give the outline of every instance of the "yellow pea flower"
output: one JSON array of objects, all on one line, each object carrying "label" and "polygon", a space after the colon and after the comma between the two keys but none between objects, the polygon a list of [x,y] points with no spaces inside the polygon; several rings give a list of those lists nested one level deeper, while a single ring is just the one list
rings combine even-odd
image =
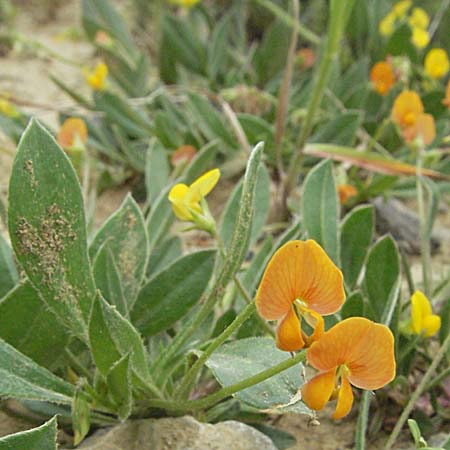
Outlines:
[{"label": "yellow pea flower", "polygon": [[412,2],[411,0],[402,0],[394,5],[392,8],[392,12],[396,15],[397,18],[403,18],[406,14],[411,6]]},{"label": "yellow pea flower", "polygon": [[416,8],[413,8],[412,12],[408,20],[408,22],[412,29],[416,28],[427,29],[429,25],[430,20],[428,15],[423,9],[419,7],[414,7]]},{"label": "yellow pea flower", "polygon": [[428,44],[430,40],[430,37],[428,31],[419,27],[416,26],[412,28],[412,34],[411,41],[415,47],[420,49],[425,48]]},{"label": "yellow pea flower", "polygon": [[92,72],[86,69],[83,72],[85,78],[88,84],[95,90],[104,90],[106,85],[106,78],[108,74],[108,68],[106,64],[102,62],[99,62]]},{"label": "yellow pea flower", "polygon": [[194,6],[202,0],[171,0],[171,3],[181,6],[189,8]]},{"label": "yellow pea flower", "polygon": [[183,183],[179,183],[173,186],[168,196],[169,201],[172,203],[172,207],[175,214],[180,220],[194,222],[198,227],[207,231],[211,231],[212,221],[213,220],[206,208],[202,203],[205,196],[209,194],[217,183],[220,177],[220,172],[217,168],[207,172],[197,179],[189,186]]},{"label": "yellow pea flower", "polygon": [[396,19],[396,16],[392,11],[389,13],[380,21],[379,26],[379,32],[384,36],[390,36],[394,31],[394,27]]},{"label": "yellow pea flower", "polygon": [[423,337],[430,337],[436,334],[440,328],[441,324],[441,318],[437,315],[432,314],[432,310],[430,302],[422,292],[418,290],[411,296],[411,329],[414,334],[419,334],[423,333]]},{"label": "yellow pea flower", "polygon": [[20,114],[15,105],[11,103],[8,99],[4,98],[0,98],[0,114],[10,118],[15,118],[20,116]]},{"label": "yellow pea flower", "polygon": [[439,79],[446,75],[450,68],[450,64],[449,59],[447,53],[444,49],[440,48],[433,48],[426,55],[424,64],[426,73],[432,78]]}]

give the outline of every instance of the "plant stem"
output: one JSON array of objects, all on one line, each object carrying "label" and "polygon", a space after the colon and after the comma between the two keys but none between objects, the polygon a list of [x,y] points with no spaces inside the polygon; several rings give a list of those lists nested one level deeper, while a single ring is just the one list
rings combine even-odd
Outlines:
[{"label": "plant stem", "polygon": [[450,366],[445,369],[438,375],[432,380],[431,380],[425,388],[425,392],[429,391],[431,389],[441,382],[443,380],[447,378],[450,374]]},{"label": "plant stem", "polygon": [[357,421],[355,437],[355,450],[365,450],[365,437],[367,428],[371,393],[370,391],[364,391],[361,400],[359,408],[359,413]]},{"label": "plant stem", "polygon": [[430,270],[431,261],[430,260],[430,240],[427,231],[427,222],[425,210],[424,197],[422,178],[422,148],[418,148],[417,153],[416,178],[418,211],[420,222],[420,234],[421,256],[422,267],[423,285],[424,292],[426,296],[430,296],[432,287],[431,285]]},{"label": "plant stem", "polygon": [[275,152],[278,174],[281,181],[284,177],[284,171],[282,157],[282,144],[285,127],[286,115],[289,103],[289,94],[291,85],[295,55],[298,39],[298,30],[299,0],[292,0],[294,24],[292,31],[287,57],[286,66],[284,73],[283,80],[280,89],[278,100],[278,105],[276,115],[275,144]]},{"label": "plant stem", "polygon": [[293,357],[282,362],[270,368],[260,372],[253,376],[232,385],[225,387],[214,393],[198,400],[177,401],[165,400],[158,400],[154,399],[149,401],[148,405],[153,408],[159,408],[171,411],[186,412],[208,408],[221,400],[242,390],[262,382],[295,365],[303,361],[307,352],[303,350]]},{"label": "plant stem", "polygon": [[325,53],[321,60],[313,90],[307,111],[305,120],[303,123],[297,143],[297,151],[293,154],[287,176],[284,185],[284,192],[283,196],[285,200],[294,188],[300,171],[304,155],[304,147],[312,129],[316,113],[319,107],[323,97],[325,88],[328,82],[330,76],[333,63],[339,51],[339,46],[344,28],[354,2],[353,0],[347,0],[344,2],[337,0],[331,0],[330,5],[330,15]]},{"label": "plant stem", "polygon": [[415,403],[428,385],[435,370],[450,347],[450,334],[449,332],[440,349],[434,358],[431,364],[414,392],[411,396],[395,426],[383,450],[390,450],[395,442],[404,424],[408,418],[415,405]]},{"label": "plant stem", "polygon": [[69,361],[69,362],[78,373],[84,376],[88,380],[92,380],[93,377],[91,372],[85,367],[83,365],[73,353],[67,348],[66,347],[65,352],[65,353]]},{"label": "plant stem", "polygon": [[273,2],[269,0],[255,0],[259,5],[265,8],[274,14],[277,18],[281,20],[290,27],[298,27],[298,33],[306,40],[312,43],[312,44],[319,45],[321,41],[320,37],[308,29],[303,25],[295,20],[281,8]]},{"label": "plant stem", "polygon": [[182,398],[188,395],[196,379],[197,374],[215,350],[221,345],[255,312],[256,308],[255,303],[253,302],[247,305],[227,328],[218,336],[210,344],[184,376],[179,384],[179,387],[175,393],[175,396]]}]

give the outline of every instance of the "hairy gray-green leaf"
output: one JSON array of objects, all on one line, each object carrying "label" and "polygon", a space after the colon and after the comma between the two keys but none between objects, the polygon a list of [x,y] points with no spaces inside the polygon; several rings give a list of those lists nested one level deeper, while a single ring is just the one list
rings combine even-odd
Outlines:
[{"label": "hairy gray-green leaf", "polygon": [[112,397],[118,408],[118,415],[121,420],[126,420],[131,413],[133,403],[132,395],[131,372],[130,355],[126,354],[112,366],[106,378],[108,387]]},{"label": "hairy gray-green leaf", "polygon": [[10,291],[0,302],[0,337],[25,355],[32,359],[37,363],[48,368],[54,367],[63,353],[69,337],[66,329],[46,306],[44,302],[28,280]]},{"label": "hairy gray-green leaf", "polygon": [[57,425],[56,416],[41,426],[33,429],[20,432],[0,438],[0,450],[21,450],[30,449],[37,450],[57,450]]},{"label": "hairy gray-green leaf", "polygon": [[350,211],[344,219],[341,226],[340,247],[342,269],[346,285],[351,289],[355,286],[362,267],[364,263],[367,251],[372,241],[374,230],[374,215],[373,206],[367,205],[363,205]]},{"label": "hairy gray-green leaf", "polygon": [[182,255],[182,243],[181,239],[177,236],[172,236],[162,241],[162,243],[154,248],[150,256],[147,269],[147,275],[149,278],[154,276],[157,273],[171,264]]},{"label": "hairy gray-green leaf", "polygon": [[139,207],[129,194],[121,206],[104,224],[97,233],[90,247],[90,254],[93,258],[97,253],[101,246],[105,246],[111,253],[123,291],[123,296],[126,301],[127,310],[131,309],[137,297],[145,272],[149,253],[147,234],[143,217]]},{"label": "hairy gray-green leaf", "polygon": [[153,202],[168,183],[169,179],[170,169],[165,149],[158,141],[153,141],[147,150],[145,172],[145,180],[147,196],[148,201]]},{"label": "hairy gray-green leaf", "polygon": [[[222,386],[228,386],[241,381],[286,360],[289,356],[284,352],[277,349],[272,338],[249,338],[228,343],[224,345],[213,354],[206,363]],[[296,396],[302,385],[301,370],[303,365],[299,364],[284,371],[260,383],[236,393],[235,397],[256,408],[273,412],[291,412],[311,414],[311,412]]]},{"label": "hairy gray-green leaf", "polygon": [[14,263],[13,256],[11,249],[5,239],[0,234],[0,297],[4,296],[4,295],[18,283],[19,279],[18,273]]},{"label": "hairy gray-green leaf", "polygon": [[365,317],[364,311],[365,312],[364,298],[360,291],[356,291],[351,294],[346,298],[345,302],[342,307],[341,312],[341,317],[343,320],[350,317],[359,317],[357,316]]},{"label": "hairy gray-green leaf", "polygon": [[133,371],[138,378],[144,381],[148,379],[149,375],[145,350],[141,338],[139,334],[129,321],[119,314],[115,308],[111,306],[100,296],[94,302],[91,318],[89,325],[89,332],[90,348],[96,365],[101,373],[106,377],[114,364],[123,356],[129,353]]},{"label": "hairy gray-green leaf", "polygon": [[398,287],[398,282],[400,275],[400,266],[398,249],[392,237],[388,236],[384,236],[371,248],[367,259],[363,286],[368,298],[368,309],[373,315],[372,319],[381,322],[386,313],[386,309],[393,300],[393,296]]},{"label": "hairy gray-green leaf", "polygon": [[166,329],[182,317],[197,303],[207,286],[213,270],[214,265],[215,251],[206,250],[187,255],[179,259],[151,279],[142,289],[131,313],[132,323],[146,336],[150,336]]},{"label": "hairy gray-green leaf", "polygon": [[[257,240],[267,219],[270,207],[270,177],[264,165],[262,165],[258,175],[256,186],[255,199],[255,207],[252,223],[251,234],[249,242],[249,247]],[[220,232],[223,242],[227,248],[230,244],[235,226],[237,221],[242,193],[242,181],[234,190],[228,202],[223,214]]]},{"label": "hairy gray-green leaf", "polygon": [[84,438],[88,434],[90,427],[90,406],[88,401],[83,393],[82,388],[78,388],[75,393],[72,404],[71,413],[72,422],[72,426],[74,433],[74,445],[77,446]]},{"label": "hairy gray-green leaf", "polygon": [[84,339],[86,335],[86,327],[95,293],[95,289],[87,252],[84,207],[80,186],[75,172],[68,158],[45,129],[33,120],[26,130],[19,144],[11,175],[9,191],[9,231],[13,247],[17,257],[32,283],[39,291],[47,305],[64,324],[75,334]]},{"label": "hairy gray-green leaf", "polygon": [[100,247],[100,248],[95,257],[93,264],[93,270],[96,286],[100,291],[103,297],[111,304],[115,306],[122,316],[128,316],[128,311],[127,298],[125,297],[124,290],[122,285],[121,276],[111,249],[109,247],[106,242]]},{"label": "hairy gray-green leaf", "polygon": [[332,168],[332,162],[329,160],[325,160],[313,168],[308,174],[304,182],[303,194],[301,198],[302,223],[304,229],[308,232],[308,237],[315,240],[321,245],[328,255],[335,263],[339,262],[338,220],[339,218],[339,205]]},{"label": "hairy gray-green leaf", "polygon": [[71,404],[74,391],[74,387],[70,384],[57,377],[46,369],[38,365],[28,357],[19,352],[6,342],[0,339],[0,397],[7,398],[25,399],[64,404]]}]

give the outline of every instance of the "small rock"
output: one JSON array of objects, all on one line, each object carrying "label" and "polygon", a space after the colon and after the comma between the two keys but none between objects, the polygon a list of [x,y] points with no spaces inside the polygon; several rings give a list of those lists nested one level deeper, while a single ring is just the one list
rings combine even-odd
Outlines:
[{"label": "small rock", "polygon": [[188,416],[178,418],[149,419],[129,421],[112,428],[100,430],[87,439],[77,448],[87,450],[231,450],[277,450],[270,438],[251,427],[236,421],[226,421],[214,425],[201,423]]}]

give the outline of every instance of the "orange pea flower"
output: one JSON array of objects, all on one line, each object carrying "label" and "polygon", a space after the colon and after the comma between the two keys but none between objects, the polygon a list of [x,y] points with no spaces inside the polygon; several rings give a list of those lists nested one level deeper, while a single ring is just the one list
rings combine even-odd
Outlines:
[{"label": "orange pea flower", "polygon": [[339,197],[340,203],[341,204],[345,204],[350,198],[355,197],[358,193],[357,189],[353,186],[348,184],[342,184],[337,186],[337,192]]},{"label": "orange pea flower", "polygon": [[87,141],[87,128],[85,123],[83,119],[71,117],[65,120],[60,129],[57,136],[57,141],[63,149],[69,149],[75,147],[84,147]]},{"label": "orange pea flower", "polygon": [[[272,257],[266,269],[256,295],[255,303],[259,313],[265,320],[278,320],[278,325],[276,335],[276,343],[278,348],[285,351],[296,351],[311,343],[322,335],[324,331],[324,322],[322,315],[332,314],[339,310],[345,299],[342,273],[334,264],[322,248],[313,240],[302,241],[294,240],[283,245]],[[307,336],[301,329],[301,321],[303,317],[313,329],[311,336]]]},{"label": "orange pea flower", "polygon": [[419,136],[425,145],[430,144],[434,139],[436,134],[434,120],[433,116],[429,114],[425,114],[422,102],[418,94],[412,91],[404,91],[397,96],[394,102],[392,112],[392,119],[400,128],[402,136],[406,142],[411,142]]},{"label": "orange pea flower", "polygon": [[183,145],[175,150],[172,154],[171,157],[171,162],[173,166],[176,166],[190,162],[196,155],[197,151],[196,148],[190,145]]},{"label": "orange pea flower", "polygon": [[386,95],[395,83],[395,75],[392,67],[390,63],[385,61],[380,61],[375,64],[372,68],[370,72],[370,78],[376,92],[383,96]]},{"label": "orange pea flower", "polygon": [[302,387],[302,399],[307,406],[314,410],[321,410],[330,399],[337,399],[337,403],[333,418],[340,419],[344,417],[350,412],[353,402],[353,394],[351,385],[362,389],[373,390],[381,388],[394,379],[396,366],[394,354],[394,338],[388,327],[360,317],[353,317],[344,320],[331,328],[316,342],[308,349],[306,355],[308,363],[320,372]]}]

